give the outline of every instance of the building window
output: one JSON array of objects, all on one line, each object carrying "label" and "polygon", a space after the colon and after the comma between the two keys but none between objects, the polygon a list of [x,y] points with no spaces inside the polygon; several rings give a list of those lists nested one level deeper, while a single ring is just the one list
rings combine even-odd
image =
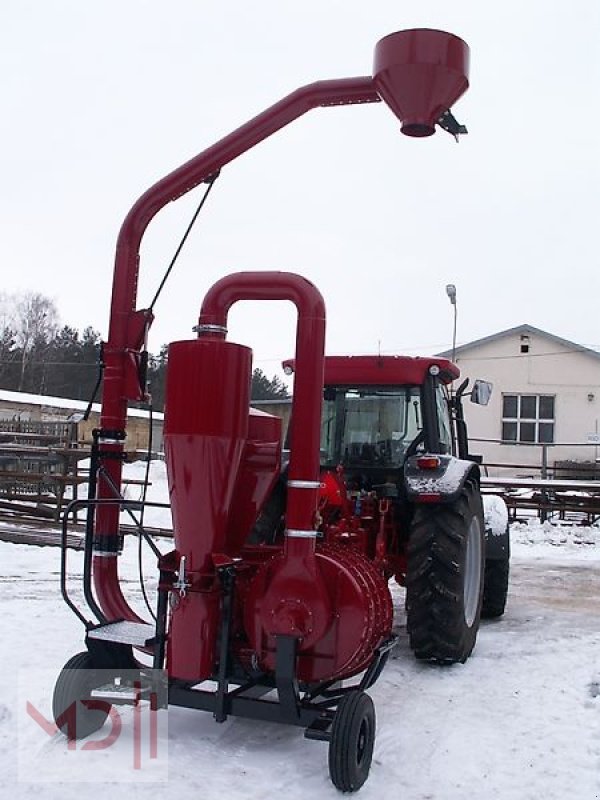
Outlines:
[{"label": "building window", "polygon": [[548,395],[527,395],[505,394],[503,398],[502,425],[502,442],[507,443],[541,444],[554,442],[554,415],[555,397]]}]

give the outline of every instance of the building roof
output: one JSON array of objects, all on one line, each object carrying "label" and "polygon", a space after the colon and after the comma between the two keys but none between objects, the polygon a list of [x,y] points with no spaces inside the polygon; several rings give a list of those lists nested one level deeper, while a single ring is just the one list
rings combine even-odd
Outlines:
[{"label": "building roof", "polygon": [[[85,411],[89,403],[85,401],[41,395],[37,395],[0,389],[0,401],[60,409],[71,411]],[[148,411],[143,409],[128,408],[128,416],[133,417],[148,418]],[[153,411],[153,418],[157,420],[162,420],[164,415],[160,412]],[[100,414],[101,408],[101,404],[94,403],[91,410]]]},{"label": "building roof", "polygon": [[[600,359],[600,352],[563,338],[538,328],[529,324],[523,324],[464,344],[456,347],[454,351],[455,357],[465,352],[485,344],[493,342],[512,335],[527,335],[534,334],[542,337],[568,348],[573,351],[588,354],[596,358]],[[437,354],[439,357],[452,358],[452,349]]]}]

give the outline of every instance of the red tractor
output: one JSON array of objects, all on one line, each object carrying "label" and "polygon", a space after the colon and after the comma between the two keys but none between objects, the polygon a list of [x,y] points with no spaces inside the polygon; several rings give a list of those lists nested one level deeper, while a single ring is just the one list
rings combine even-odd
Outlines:
[{"label": "red tractor", "polygon": [[[462,404],[468,381],[464,381],[455,393],[448,389],[460,374],[454,363],[442,358],[383,356],[326,357],[321,432],[321,487],[319,495],[319,535],[324,543],[354,547],[374,563],[386,579],[393,578],[406,589],[407,623],[411,646],[418,658],[444,663],[465,662],[474,647],[480,616],[499,617],[504,611],[508,587],[509,538],[505,521],[499,531],[493,520],[485,517],[480,490],[480,457],[470,455]],[[255,540],[276,541],[282,530],[281,514],[285,504],[285,480],[280,480],[254,529]],[[477,380],[470,394],[471,401],[484,406],[489,401],[491,385]],[[284,362],[286,374],[294,373],[294,361]]]},{"label": "red tractor", "polygon": [[[371,764],[375,732],[374,706],[367,691],[377,679],[394,644],[390,576],[406,582],[410,638],[417,656],[444,662],[463,661],[473,648],[480,612],[484,543],[477,463],[468,459],[459,398],[453,401],[458,444],[456,454],[444,388],[459,372],[444,359],[324,359],[325,309],[319,290],[300,276],[282,272],[236,273],[220,280],[204,298],[194,340],[175,342],[169,346],[164,437],[174,539],[174,550],[162,555],[142,526],[142,504],[124,501],[121,490],[128,401],[146,400],[145,345],[154,307],[136,309],[140,243],[150,219],[166,204],[203,182],[212,186],[222,166],[313,107],[385,101],[402,122],[402,132],[415,138],[432,135],[437,125],[456,135],[464,131],[448,110],[468,86],[468,48],[461,39],[437,30],[410,30],[389,35],[377,44],[373,76],[318,82],[294,92],[151,187],[132,207],[122,226],[117,246],[109,335],[105,348],[101,427],[94,432],[88,500],[75,500],[64,514],[61,583],[64,599],[86,625],[86,649],[67,662],[55,686],[53,708],[56,725],[70,738],[83,738],[102,727],[114,704],[150,702],[151,710],[173,705],[210,711],[219,723],[233,715],[301,726],[307,737],[329,742],[329,771],[335,786],[352,792],[365,783]],[[280,419],[248,408],[252,351],[226,340],[228,310],[239,300],[290,300],[298,310],[293,413],[288,456],[282,461]],[[123,541],[119,515],[125,508],[157,555],[159,575],[154,623],[145,623],[132,609],[122,591],[118,563]],[[67,519],[80,506],[88,507],[82,587],[92,619],[70,598],[67,579]]]}]

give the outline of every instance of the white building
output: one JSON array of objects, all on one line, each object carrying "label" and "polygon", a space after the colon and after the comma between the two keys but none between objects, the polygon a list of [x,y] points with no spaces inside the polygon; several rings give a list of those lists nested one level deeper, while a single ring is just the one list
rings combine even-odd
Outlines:
[{"label": "white building", "polygon": [[[587,462],[590,466],[600,458],[600,353],[526,324],[456,347],[455,360],[461,371],[461,377],[478,378],[490,381],[495,386],[488,407],[477,406],[465,400],[465,412],[473,453],[482,453],[486,464],[541,465],[544,454],[551,472],[559,461]],[[489,474],[507,474],[506,470],[488,467]],[[527,470],[512,469],[512,473],[525,474]],[[451,350],[438,355],[451,358]],[[588,471],[580,466],[579,473]]]},{"label": "white building", "polygon": [[[0,430],[3,420],[14,422],[78,422],[77,438],[81,444],[92,444],[92,429],[100,426],[100,405],[94,402],[88,421],[81,420],[88,404],[84,401],[41,395],[36,395],[0,389]],[[145,452],[148,446],[149,422],[149,411],[129,407],[128,412],[127,436],[125,450],[131,452]],[[164,413],[155,411],[152,415],[152,452],[162,451]]]}]

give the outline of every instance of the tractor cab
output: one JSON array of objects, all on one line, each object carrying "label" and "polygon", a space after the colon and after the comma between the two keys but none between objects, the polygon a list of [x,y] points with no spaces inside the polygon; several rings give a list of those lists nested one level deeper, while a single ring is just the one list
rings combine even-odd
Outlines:
[{"label": "tractor cab", "polygon": [[[370,484],[396,482],[408,456],[421,451],[438,454],[456,454],[456,448],[448,385],[460,375],[458,368],[447,359],[397,356],[337,356],[325,358],[324,394],[321,424],[321,465],[323,469],[333,469],[342,466],[347,477],[359,478],[363,488],[371,488]],[[293,361],[284,363],[285,372],[291,373],[294,368]]]},{"label": "tractor cab", "polygon": [[321,434],[321,459],[323,466],[331,467],[340,464],[347,468],[396,470],[402,467],[409,447],[420,438],[423,428],[421,389],[417,386],[364,386],[327,387],[324,394]]}]

